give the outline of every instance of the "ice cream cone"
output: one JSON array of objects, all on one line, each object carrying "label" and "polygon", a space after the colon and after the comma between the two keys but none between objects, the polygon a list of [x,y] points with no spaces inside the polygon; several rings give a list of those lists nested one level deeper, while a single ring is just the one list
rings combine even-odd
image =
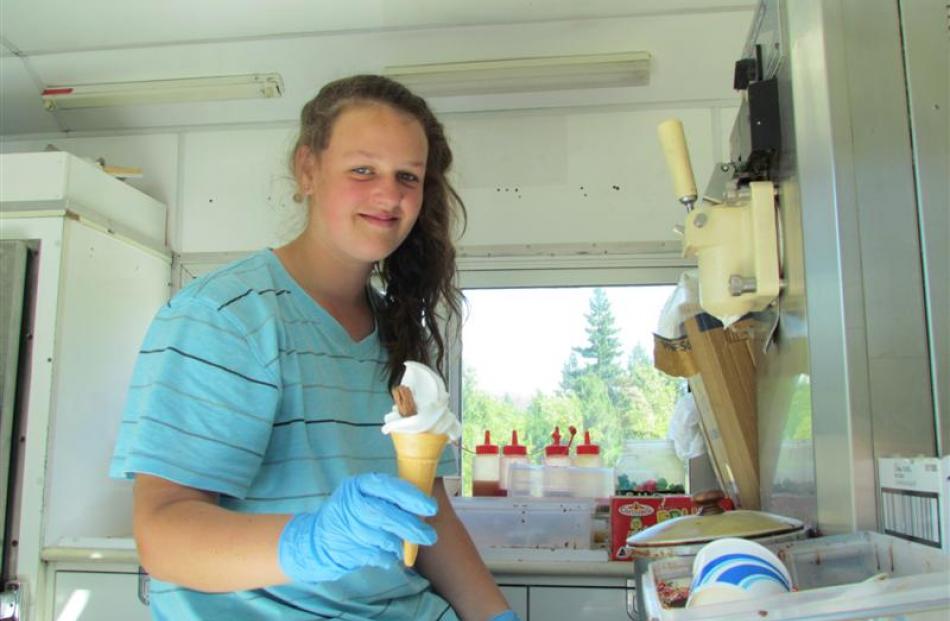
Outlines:
[{"label": "ice cream cone", "polygon": [[[411,483],[427,495],[431,495],[437,467],[443,449],[449,437],[443,434],[417,433],[391,433],[397,456],[397,467],[399,477]],[[408,567],[413,566],[418,552],[418,545],[408,541],[404,541],[404,564]]]}]

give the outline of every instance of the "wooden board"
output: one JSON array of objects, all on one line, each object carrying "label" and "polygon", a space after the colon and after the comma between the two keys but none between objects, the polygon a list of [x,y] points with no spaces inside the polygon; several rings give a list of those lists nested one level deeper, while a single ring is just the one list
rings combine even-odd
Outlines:
[{"label": "wooden board", "polygon": [[724,330],[720,324],[701,314],[684,322],[693,357],[701,382],[691,381],[701,416],[708,443],[722,481],[727,488],[734,484],[735,490],[725,490],[737,494],[736,503],[744,509],[758,509],[760,505],[758,466],[758,441],[756,411],[756,377],[754,361],[746,339],[738,338]]}]

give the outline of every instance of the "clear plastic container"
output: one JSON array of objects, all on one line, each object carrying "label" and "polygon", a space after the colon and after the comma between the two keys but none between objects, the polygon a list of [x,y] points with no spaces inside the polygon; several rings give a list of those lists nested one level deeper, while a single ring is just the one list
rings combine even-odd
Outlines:
[{"label": "clear plastic container", "polygon": [[490,433],[487,429],[484,433],[484,443],[476,446],[472,473],[472,496],[500,496],[500,458],[498,445],[491,443]]},{"label": "clear plastic container", "polygon": [[544,466],[519,463],[512,463],[509,468],[509,475],[507,495],[510,497],[543,497],[543,480]]},{"label": "clear plastic container", "polygon": [[585,498],[606,499],[614,494],[614,474],[612,468],[587,467],[569,467],[568,476],[570,482],[571,496],[577,498]]},{"label": "clear plastic container", "polygon": [[626,440],[621,457],[615,465],[618,492],[639,491],[653,493],[662,492],[685,493],[686,465],[676,454],[671,440]]},{"label": "clear plastic container", "polygon": [[548,497],[569,497],[573,496],[570,473],[570,460],[566,458],[562,460],[558,459],[547,461],[543,467],[543,496]]},{"label": "clear plastic container", "polygon": [[674,558],[655,561],[649,565],[644,576],[644,610],[639,617],[645,621],[690,621],[743,618],[837,620],[844,619],[945,620],[950,609],[950,557],[937,549],[875,532],[859,532],[849,534],[765,545],[779,556],[789,570],[795,591],[762,598],[683,608],[668,608],[661,599],[659,585],[689,587],[693,558]]},{"label": "clear plastic container", "polygon": [[557,500],[526,498],[451,498],[453,507],[475,544],[481,548],[590,549],[592,538],[592,522],[595,503],[591,500]]},{"label": "clear plastic container", "polygon": [[515,463],[510,466],[508,497],[590,498],[599,499],[608,498],[613,495],[613,468],[592,468],[568,466],[551,466]]},{"label": "clear plastic container", "polygon": [[510,466],[513,464],[528,464],[527,450],[526,446],[518,443],[517,430],[512,430],[511,439],[511,443],[503,447],[502,451],[500,469],[500,495],[508,495],[510,472]]}]

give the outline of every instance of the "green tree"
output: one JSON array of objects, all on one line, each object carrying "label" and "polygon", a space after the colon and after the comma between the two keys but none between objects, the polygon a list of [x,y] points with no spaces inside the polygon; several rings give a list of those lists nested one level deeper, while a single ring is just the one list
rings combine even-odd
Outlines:
[{"label": "green tree", "polygon": [[587,342],[574,348],[562,365],[560,390],[552,394],[537,392],[527,405],[518,405],[507,395],[491,395],[480,388],[473,370],[467,367],[463,373],[462,391],[463,407],[463,480],[469,494],[474,446],[482,442],[484,430],[491,430],[493,442],[503,444],[509,443],[511,430],[518,430],[520,442],[528,446],[528,456],[533,463],[543,461],[543,447],[550,443],[555,426],[560,427],[563,439],[568,437],[568,427],[574,424],[580,434],[575,443],[582,442],[584,430],[592,431],[592,441],[600,445],[605,464],[614,465],[622,452],[623,440],[627,438],[665,438],[675,402],[685,390],[685,380],[667,376],[655,368],[647,351],[638,344],[630,351],[625,366],[622,361],[623,353],[615,318],[604,290],[596,287],[589,301],[589,312],[585,314]]},{"label": "green tree", "polygon": [[510,439],[505,436],[513,429],[521,429],[525,423],[525,412],[506,395],[500,398],[491,395],[480,388],[474,370],[466,367],[463,371],[462,396],[462,474],[466,493],[470,493],[471,468],[475,445],[482,443],[485,429],[492,431],[492,443],[506,443]]},{"label": "green tree", "polygon": [[579,363],[577,353],[572,351],[567,360],[562,366],[562,377],[560,387],[563,392],[573,392],[576,387],[576,380],[582,373]]},{"label": "green tree", "polygon": [[612,465],[619,457],[622,447],[622,440],[626,435],[620,411],[611,398],[611,387],[606,384],[603,379],[592,372],[579,378],[577,384],[576,398],[579,404],[580,416],[576,423],[580,436],[577,441],[583,441],[583,431],[592,431],[592,442],[601,446],[601,454],[605,464]]},{"label": "green tree", "polygon": [[[607,389],[610,402],[614,408],[623,410],[626,406],[624,386],[627,381],[626,372],[621,364],[622,350],[619,333],[609,300],[603,288],[594,288],[589,303],[589,312],[585,314],[587,341],[585,345],[572,348],[571,356],[562,368],[562,389],[577,392],[579,379],[590,374],[600,378]],[[583,366],[578,357],[584,360]]]},{"label": "green tree", "polygon": [[595,288],[589,302],[589,311],[585,316],[587,323],[586,330],[588,341],[584,346],[573,348],[573,352],[588,362],[583,370],[591,372],[599,377],[609,386],[621,375],[623,370],[620,361],[622,350],[615,319],[609,301],[603,288]]},{"label": "green tree", "polygon": [[524,437],[523,441],[528,447],[529,454],[538,464],[543,458],[543,450],[545,446],[551,443],[551,437],[555,427],[559,427],[561,435],[565,438],[569,435],[567,429],[571,424],[577,426],[582,417],[581,402],[574,393],[563,393],[548,395],[537,392],[527,408],[523,425]]},{"label": "green tree", "polygon": [[629,404],[625,417],[633,436],[637,437],[658,439],[666,437],[675,402],[685,391],[685,381],[679,378],[671,377],[655,368],[651,359],[644,348],[638,343],[633,347],[628,360],[628,374],[631,383],[628,388]]},{"label": "green tree", "polygon": [[[589,301],[589,312],[585,314],[587,341],[584,345],[575,347],[562,368],[561,390],[565,396],[575,399],[578,409],[577,416],[571,423],[577,427],[580,434],[587,430],[592,432],[592,441],[600,445],[605,464],[614,464],[621,451],[623,438],[629,436],[625,429],[623,413],[629,409],[630,395],[630,376],[621,364],[622,350],[618,327],[605,291],[600,288],[594,288]],[[583,434],[576,441],[582,441]]]}]

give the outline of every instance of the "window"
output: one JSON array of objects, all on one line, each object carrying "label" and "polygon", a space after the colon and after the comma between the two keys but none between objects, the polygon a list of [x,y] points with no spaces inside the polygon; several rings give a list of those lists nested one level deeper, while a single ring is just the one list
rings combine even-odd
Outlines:
[{"label": "window", "polygon": [[605,464],[612,467],[620,456],[624,439],[665,439],[676,399],[685,389],[685,381],[667,376],[653,367],[653,334],[664,304],[675,287],[669,284],[630,286],[466,289],[467,311],[461,334],[461,412],[463,427],[463,490],[470,490],[471,455],[486,429],[491,431],[493,443],[508,444],[512,430],[517,430],[520,442],[527,445],[531,462],[541,464],[544,445],[549,444],[556,425],[566,437],[569,425],[577,428],[576,444],[582,441],[584,430],[590,431],[592,442],[600,445]]}]

